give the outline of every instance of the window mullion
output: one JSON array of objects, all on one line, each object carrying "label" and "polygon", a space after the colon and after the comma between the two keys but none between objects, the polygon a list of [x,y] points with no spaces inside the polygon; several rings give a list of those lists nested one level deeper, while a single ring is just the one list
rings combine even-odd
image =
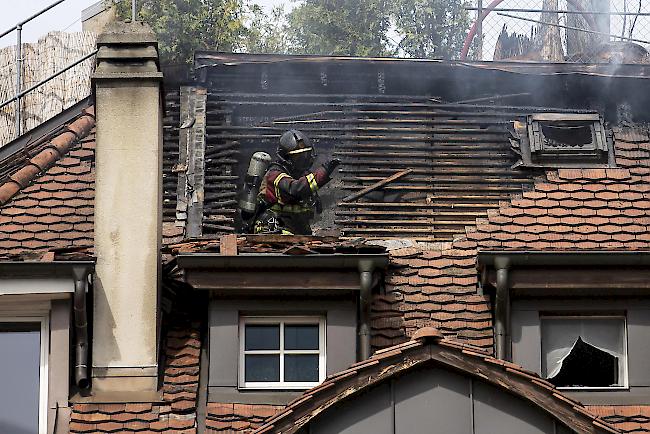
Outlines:
[{"label": "window mullion", "polygon": [[281,321],[280,324],[280,383],[284,383],[284,321]]}]

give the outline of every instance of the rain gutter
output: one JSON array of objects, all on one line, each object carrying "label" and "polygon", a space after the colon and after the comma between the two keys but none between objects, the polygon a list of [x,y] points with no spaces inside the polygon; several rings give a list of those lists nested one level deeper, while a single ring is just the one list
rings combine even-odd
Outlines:
[{"label": "rain gutter", "polygon": [[185,269],[196,269],[200,268],[219,269],[255,270],[272,268],[277,269],[358,269],[360,263],[370,262],[377,268],[385,268],[388,264],[388,254],[314,254],[306,255],[258,254],[241,254],[230,256],[223,256],[218,254],[204,253],[195,253],[193,254],[180,254],[176,256],[178,267]]}]

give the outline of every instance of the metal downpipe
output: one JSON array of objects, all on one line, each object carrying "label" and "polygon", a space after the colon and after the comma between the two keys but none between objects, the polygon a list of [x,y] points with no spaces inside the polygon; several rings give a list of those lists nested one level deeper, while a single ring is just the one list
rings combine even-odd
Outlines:
[{"label": "metal downpipe", "polygon": [[369,359],[371,355],[370,332],[370,319],[371,297],[374,263],[365,261],[359,264],[360,279],[359,312],[358,348],[360,361]]},{"label": "metal downpipe", "polygon": [[503,360],[509,360],[510,320],[510,304],[508,275],[509,265],[508,258],[502,258],[500,257],[495,259],[495,266],[497,275],[496,290],[495,313],[495,336],[496,358]]},{"label": "metal downpipe", "polygon": [[85,268],[74,268],[73,272],[75,289],[73,301],[75,333],[75,367],[74,372],[76,385],[83,389],[89,387],[88,364],[88,357],[89,353],[88,346],[88,326],[86,304],[86,293],[88,281],[87,282],[88,270]]}]

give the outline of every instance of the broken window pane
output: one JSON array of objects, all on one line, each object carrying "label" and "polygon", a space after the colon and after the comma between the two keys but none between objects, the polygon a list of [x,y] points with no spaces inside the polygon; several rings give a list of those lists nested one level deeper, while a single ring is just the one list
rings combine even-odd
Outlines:
[{"label": "broken window pane", "polygon": [[616,387],[625,386],[626,371],[627,365],[625,345],[625,322],[623,317],[544,317],[541,322],[542,330],[542,374],[558,387]]},{"label": "broken window pane", "polygon": [[579,337],[567,356],[562,360],[559,372],[555,376],[547,378],[551,383],[558,387],[610,387],[618,385],[618,369],[619,358],[583,341],[581,337]]}]

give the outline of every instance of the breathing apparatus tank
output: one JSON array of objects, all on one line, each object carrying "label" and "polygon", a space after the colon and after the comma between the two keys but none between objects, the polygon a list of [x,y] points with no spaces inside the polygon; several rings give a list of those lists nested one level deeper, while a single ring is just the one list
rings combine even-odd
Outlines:
[{"label": "breathing apparatus tank", "polygon": [[243,190],[239,202],[243,220],[249,219],[255,214],[258,204],[258,195],[261,183],[272,160],[270,154],[263,152],[257,152],[252,155],[244,182]]}]

